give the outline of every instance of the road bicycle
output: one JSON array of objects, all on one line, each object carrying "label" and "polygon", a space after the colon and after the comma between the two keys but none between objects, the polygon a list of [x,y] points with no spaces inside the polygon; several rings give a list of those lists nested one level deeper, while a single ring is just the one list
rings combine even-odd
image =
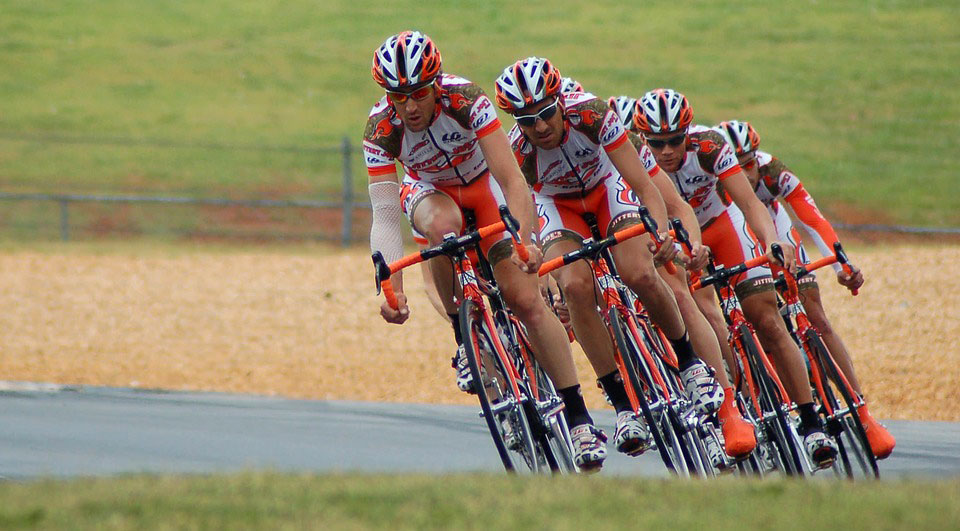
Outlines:
[{"label": "road bicycle", "polygon": [[379,251],[373,254],[378,294],[382,291],[391,307],[398,308],[398,302],[390,279],[391,275],[405,268],[441,255],[449,257],[453,263],[454,275],[460,289],[458,320],[469,368],[473,376],[473,388],[481,407],[481,415],[485,420],[504,468],[509,472],[577,472],[568,427],[563,414],[563,403],[546,374],[536,362],[522,326],[510,313],[503,302],[490,265],[478,247],[482,238],[508,231],[519,257],[526,261],[528,254],[517,233],[519,225],[504,205],[500,209],[501,222],[470,231],[472,219],[467,215],[468,232],[460,236],[449,233],[439,245],[421,250],[387,265]]},{"label": "road bicycle", "polygon": [[[753,268],[768,264],[769,260],[765,255],[727,268],[718,268],[711,260],[707,267],[707,275],[701,277],[690,286],[692,291],[713,285],[716,289],[729,331],[728,340],[737,361],[737,367],[731,367],[734,378],[734,387],[737,393],[737,405],[745,419],[757,426],[757,448],[746,458],[737,463],[737,467],[743,472],[763,475],[774,468],[788,475],[803,476],[811,470],[792,413],[797,407],[789,398],[769,357],[761,346],[750,323],[746,319],[739,301],[729,283],[730,279]],[[770,249],[776,254],[783,254],[775,243]]]},{"label": "road bicycle", "polygon": [[636,295],[624,284],[617,271],[610,248],[627,239],[648,233],[656,245],[660,245],[656,226],[645,207],[639,207],[641,222],[601,239],[595,216],[586,213],[584,217],[594,237],[585,239],[580,248],[544,263],[538,272],[542,276],[581,259],[589,263],[599,288],[596,302],[613,344],[614,358],[634,413],[645,421],[662,460],[668,469],[680,476],[712,475],[716,472],[711,463],[701,431],[704,424],[682,390],[676,359],[666,340],[652,326]]},{"label": "road bicycle", "polygon": [[781,310],[788,328],[795,341],[805,354],[818,410],[824,419],[827,433],[834,438],[838,446],[838,457],[833,466],[837,474],[852,479],[856,477],[879,478],[879,470],[876,459],[871,449],[858,411],[865,403],[852,386],[807,316],[799,297],[797,280],[820,268],[839,262],[850,273],[848,260],[841,243],[835,242],[834,254],[799,267],[796,277],[781,272],[775,282],[783,303]]}]

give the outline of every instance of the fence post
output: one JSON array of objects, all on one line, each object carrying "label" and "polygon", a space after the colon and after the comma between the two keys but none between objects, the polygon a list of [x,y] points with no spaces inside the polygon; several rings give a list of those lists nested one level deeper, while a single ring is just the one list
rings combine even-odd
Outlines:
[{"label": "fence post", "polygon": [[353,200],[354,202],[351,163],[351,155],[352,149],[349,137],[344,136],[342,143],[343,193],[343,206],[342,245],[346,246],[350,245],[352,238],[352,222]]},{"label": "fence post", "polygon": [[64,198],[59,199],[60,211],[60,233],[61,241],[66,242],[69,240],[69,216],[68,207],[69,201]]}]

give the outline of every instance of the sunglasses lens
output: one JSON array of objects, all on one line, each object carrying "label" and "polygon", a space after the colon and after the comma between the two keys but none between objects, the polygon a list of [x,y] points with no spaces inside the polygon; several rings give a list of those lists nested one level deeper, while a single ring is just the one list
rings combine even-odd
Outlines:
[{"label": "sunglasses lens", "polygon": [[537,116],[522,116],[516,118],[517,123],[522,126],[527,127],[531,127],[536,124]]},{"label": "sunglasses lens", "polygon": [[416,100],[422,100],[427,97],[430,93],[431,86],[425,86],[413,92],[409,95]]},{"label": "sunglasses lens", "polygon": [[404,94],[392,92],[387,93],[389,99],[394,103],[401,104],[405,102],[408,98],[408,96]]},{"label": "sunglasses lens", "polygon": [[664,139],[653,139],[645,137],[646,142],[649,147],[659,149],[663,148],[668,144],[673,147],[677,147],[683,144],[686,139],[686,134],[682,134]]},{"label": "sunglasses lens", "polygon": [[551,118],[556,114],[557,110],[557,105],[553,104],[542,109],[538,115],[542,120],[547,120]]}]

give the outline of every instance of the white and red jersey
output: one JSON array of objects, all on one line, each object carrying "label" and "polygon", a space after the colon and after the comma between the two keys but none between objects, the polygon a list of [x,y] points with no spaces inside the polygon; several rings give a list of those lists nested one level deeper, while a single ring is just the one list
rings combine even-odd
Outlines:
[{"label": "white and red jersey", "polygon": [[525,138],[518,126],[514,126],[509,133],[512,148],[523,173],[536,195],[551,196],[573,194],[585,194],[608,179],[619,178],[619,173],[607,153],[616,149],[628,141],[627,133],[614,112],[605,103],[591,94],[569,92],[560,94],[564,115],[564,137],[559,147],[549,150],[536,147]]},{"label": "white and red jersey", "polygon": [[679,193],[692,207],[699,223],[702,227],[725,212],[732,207],[728,196],[717,188],[723,180],[737,173],[740,169],[734,150],[717,131],[700,125],[691,125],[688,131],[689,138],[685,159],[678,171],[666,172],[673,182]]},{"label": "white and red jersey", "polygon": [[431,125],[423,131],[415,132],[406,130],[392,105],[384,97],[371,109],[364,135],[363,147],[366,166],[370,177],[396,172],[395,162],[399,160],[404,170],[404,180],[423,181],[438,185],[465,185],[487,172],[487,165],[477,141],[496,130],[501,125],[492,103],[479,86],[457,76],[442,74],[439,79],[438,102]]},{"label": "white and red jersey", "polygon": [[[798,219],[801,226],[824,256],[834,255],[833,244],[839,240],[836,234],[798,178],[780,160],[768,153],[758,150],[757,155],[759,178],[755,190],[758,199],[767,206],[776,226],[778,235],[788,234],[793,223],[778,200],[784,200],[792,208]],[[834,268],[839,271],[842,266],[835,264]]]}]

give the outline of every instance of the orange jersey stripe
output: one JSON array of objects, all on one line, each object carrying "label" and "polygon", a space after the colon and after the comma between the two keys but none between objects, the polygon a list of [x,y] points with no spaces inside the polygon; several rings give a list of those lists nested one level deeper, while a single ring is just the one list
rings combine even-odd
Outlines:
[{"label": "orange jersey stripe", "polygon": [[498,118],[494,120],[482,128],[476,131],[477,139],[482,138],[491,133],[496,129],[501,127],[501,123]]},{"label": "orange jersey stripe", "polygon": [[604,146],[604,150],[608,153],[613,151],[618,148],[626,142],[628,141],[628,136],[625,131],[617,140],[608,145]]}]

